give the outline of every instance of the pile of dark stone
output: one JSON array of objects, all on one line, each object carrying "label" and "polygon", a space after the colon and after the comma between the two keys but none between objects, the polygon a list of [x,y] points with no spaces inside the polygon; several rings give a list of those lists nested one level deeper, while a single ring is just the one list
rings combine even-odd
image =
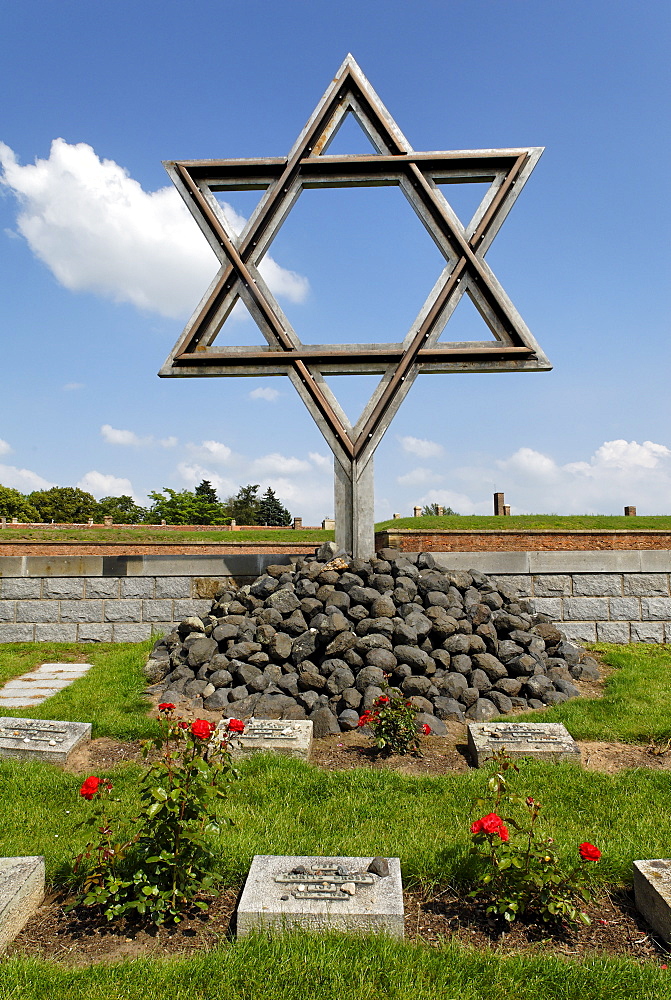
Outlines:
[{"label": "pile of dark stone", "polygon": [[250,586],[218,592],[208,616],[188,618],[155,645],[145,669],[151,692],[168,702],[190,699],[192,710],[203,709],[237,717],[313,719],[315,736],[352,730],[387,685],[397,687],[418,709],[417,720],[439,734],[446,732],[445,720],[486,720],[517,710],[557,705],[581,693],[574,681],[598,679],[597,664],[579,647],[566,640],[547,616],[536,614],[512,590],[477,571],[447,571],[439,568],[430,552],[414,556],[387,549],[371,560],[353,559],[326,542],[313,557],[300,558],[291,564],[272,566]]}]

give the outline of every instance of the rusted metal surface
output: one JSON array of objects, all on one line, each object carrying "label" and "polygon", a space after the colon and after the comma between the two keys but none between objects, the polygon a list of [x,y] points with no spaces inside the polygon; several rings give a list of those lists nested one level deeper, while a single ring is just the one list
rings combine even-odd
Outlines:
[{"label": "rusted metal surface", "polygon": [[[359,471],[364,468],[418,374],[469,371],[549,371],[549,362],[483,258],[541,154],[541,148],[414,152],[352,57],[348,56],[286,158],[172,161],[164,165],[220,262],[220,269],[159,374],[164,376],[288,375],[354,485]],[[286,217],[304,188],[398,185],[444,257],[444,268],[402,344],[328,346],[302,344],[259,272],[259,266]],[[358,422],[352,426],[323,376],[354,373],[383,376]],[[476,343],[439,343],[443,330],[463,295],[467,293],[495,339]],[[243,301],[267,341],[268,348],[216,347],[216,337],[238,300]],[[232,232],[214,194],[230,190],[261,190],[265,192],[241,234]],[[333,156],[326,152],[346,114],[353,114],[377,150],[376,154]],[[484,182],[490,185],[472,219],[465,225],[453,210],[439,185]]]}]

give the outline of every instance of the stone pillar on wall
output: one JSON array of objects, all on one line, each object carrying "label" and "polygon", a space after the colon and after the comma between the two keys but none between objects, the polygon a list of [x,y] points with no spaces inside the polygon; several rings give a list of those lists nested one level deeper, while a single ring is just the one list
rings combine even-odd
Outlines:
[{"label": "stone pillar on wall", "polygon": [[638,514],[635,506],[624,506],[624,516],[634,517]]},{"label": "stone pillar on wall", "polygon": [[494,516],[503,516],[505,512],[504,510],[505,504],[505,497],[503,492],[497,492],[493,494],[494,506]]}]

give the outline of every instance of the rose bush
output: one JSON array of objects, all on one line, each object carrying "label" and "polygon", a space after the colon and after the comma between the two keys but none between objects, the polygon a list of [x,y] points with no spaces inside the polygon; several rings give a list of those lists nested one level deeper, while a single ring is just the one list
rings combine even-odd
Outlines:
[{"label": "rose bush", "polygon": [[[590,924],[589,916],[579,908],[579,900],[588,901],[592,895],[585,876],[585,866],[579,864],[566,871],[553,847],[553,838],[541,835],[538,829],[538,820],[542,807],[540,802],[531,796],[524,797],[511,792],[508,786],[508,772],[518,772],[518,767],[502,752],[494,760],[496,770],[488,782],[489,799],[477,799],[476,806],[479,810],[491,802],[494,807],[492,811],[471,824],[471,853],[487,860],[487,867],[479,879],[480,885],[469,894],[473,897],[485,897],[488,903],[487,912],[511,922],[525,913],[548,923],[563,923],[573,927],[578,923]],[[581,861],[598,861],[602,852],[590,842],[584,842],[578,847]],[[504,806],[513,808],[511,815],[502,818],[497,811]]]},{"label": "rose bush", "polygon": [[403,755],[409,752],[419,753],[420,743],[419,734],[428,735],[431,731],[428,725],[417,726],[415,719],[418,709],[409,701],[405,699],[397,689],[389,688],[389,694],[380,695],[369,710],[365,711],[359,719],[358,726],[370,728],[375,745],[383,752],[389,754],[397,753]]},{"label": "rose bush", "polygon": [[[216,813],[217,802],[226,796],[221,785],[237,776],[231,765],[228,749],[228,734],[223,732],[213,740],[215,726],[206,720],[197,719],[190,721],[175,717],[172,703],[162,703],[159,707],[160,736],[143,744],[143,755],[159,751],[140,780],[141,807],[135,830],[124,842],[113,843],[111,825],[106,815],[101,793],[111,791],[111,784],[94,776],[87,778],[79,791],[83,798],[97,801],[97,809],[86,822],[98,829],[98,842],[89,844],[75,862],[75,873],[79,874],[80,896],[73,905],[99,906],[109,921],[133,911],[159,925],[168,920],[177,922],[191,904],[205,910],[208,904],[196,899],[197,894],[213,885],[213,854],[208,837],[219,829]],[[238,722],[237,732],[244,732],[244,723]]]}]

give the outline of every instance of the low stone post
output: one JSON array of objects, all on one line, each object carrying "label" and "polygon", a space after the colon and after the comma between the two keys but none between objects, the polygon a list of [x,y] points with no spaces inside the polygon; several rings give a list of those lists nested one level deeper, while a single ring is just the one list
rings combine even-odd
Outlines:
[{"label": "low stone post", "polygon": [[624,516],[633,517],[637,516],[637,511],[635,506],[624,506]]},{"label": "low stone post", "polygon": [[293,522],[293,529],[295,530],[302,529],[302,517],[294,517]]}]

